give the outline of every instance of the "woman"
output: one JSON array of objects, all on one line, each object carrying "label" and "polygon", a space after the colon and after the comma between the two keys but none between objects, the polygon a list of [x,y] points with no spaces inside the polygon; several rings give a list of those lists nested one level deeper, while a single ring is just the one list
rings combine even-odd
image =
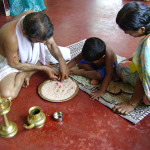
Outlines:
[{"label": "woman", "polygon": [[146,5],[142,3],[138,2],[130,2],[123,6],[123,7],[118,13],[116,19],[116,21],[119,26],[125,33],[135,37],[143,37],[139,43],[135,52],[133,55],[133,57],[126,60],[117,65],[117,74],[123,81],[132,85],[136,87],[135,88],[132,96],[130,100],[131,101],[126,101],[116,105],[113,109],[113,111],[114,111],[121,114],[126,115],[130,112],[134,110],[137,105],[140,101],[141,100],[143,100],[145,104],[149,105],[150,103],[150,8]]}]

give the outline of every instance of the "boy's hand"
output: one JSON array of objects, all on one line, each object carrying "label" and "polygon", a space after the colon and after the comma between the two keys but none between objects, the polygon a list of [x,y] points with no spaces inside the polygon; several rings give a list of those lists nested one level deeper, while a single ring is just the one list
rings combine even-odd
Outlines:
[{"label": "boy's hand", "polygon": [[99,101],[101,97],[104,93],[99,90],[96,91],[91,91],[92,95],[91,93],[91,97],[94,101],[94,99],[98,98]]}]

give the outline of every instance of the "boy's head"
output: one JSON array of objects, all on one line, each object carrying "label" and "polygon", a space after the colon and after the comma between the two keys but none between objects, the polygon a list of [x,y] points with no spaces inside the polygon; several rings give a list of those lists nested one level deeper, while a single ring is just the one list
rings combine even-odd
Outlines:
[{"label": "boy's head", "polygon": [[94,37],[90,38],[86,40],[82,50],[82,55],[83,59],[84,59],[89,62],[92,62],[100,59],[104,55],[106,51],[106,47],[105,42],[98,38]]},{"label": "boy's head", "polygon": [[35,12],[31,13],[25,16],[24,20],[23,21],[23,28],[29,39],[34,38],[34,39],[38,39],[44,41],[45,41],[53,36],[53,26],[49,18],[46,14],[44,14],[41,12]]}]

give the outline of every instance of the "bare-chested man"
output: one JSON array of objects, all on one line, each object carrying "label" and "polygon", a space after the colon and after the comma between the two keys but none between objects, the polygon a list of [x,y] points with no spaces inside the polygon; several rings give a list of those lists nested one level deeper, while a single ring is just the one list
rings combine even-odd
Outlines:
[{"label": "bare-chested man", "polygon": [[[32,74],[38,71],[42,71],[46,72],[51,79],[57,79],[62,81],[67,78],[68,78],[68,74],[69,70],[64,59],[61,54],[60,51],[53,38],[53,26],[50,20],[47,15],[40,12],[28,11],[23,13],[10,22],[4,25],[0,29],[0,95],[6,98],[11,97],[12,100],[17,96],[22,86],[26,87],[29,85],[29,81]],[[45,61],[45,56],[43,48],[45,44],[50,52],[59,63],[59,73],[52,69]]]}]

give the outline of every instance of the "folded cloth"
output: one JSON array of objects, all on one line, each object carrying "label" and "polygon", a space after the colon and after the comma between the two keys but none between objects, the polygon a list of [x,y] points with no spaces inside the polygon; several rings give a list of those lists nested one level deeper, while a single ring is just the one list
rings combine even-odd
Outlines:
[{"label": "folded cloth", "polygon": [[45,55],[44,44],[42,43],[33,43],[33,48],[31,44],[31,43],[26,36],[24,36],[22,29],[22,21],[21,23],[22,19],[26,16],[23,16],[18,22],[16,26],[16,33],[18,42],[18,46],[19,58],[21,63],[27,63],[36,64],[39,59],[40,61],[44,66],[45,64]]},{"label": "folded cloth", "polygon": [[[58,46],[59,49],[64,59],[67,61],[71,60],[71,58],[70,49],[66,47]],[[46,58],[45,58],[47,63],[51,64],[55,64],[59,62],[52,56],[47,47],[46,45],[45,47],[45,54]]]},{"label": "folded cloth", "polygon": [[20,71],[16,69],[9,66],[8,63],[7,59],[4,57],[0,55],[0,81],[6,76],[10,74],[11,73],[20,72]]}]

